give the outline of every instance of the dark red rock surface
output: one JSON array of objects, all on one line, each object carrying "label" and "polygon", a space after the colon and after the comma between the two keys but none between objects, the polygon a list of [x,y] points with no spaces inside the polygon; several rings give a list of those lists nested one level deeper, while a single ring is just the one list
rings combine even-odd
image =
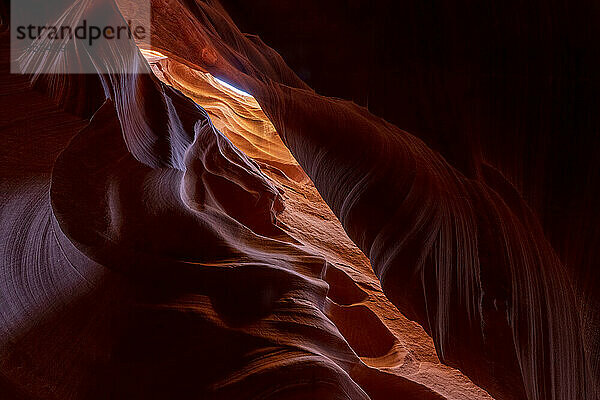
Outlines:
[{"label": "dark red rock surface", "polygon": [[[218,1],[153,0],[152,49],[167,56],[145,74],[24,76],[8,74],[8,32],[0,32],[2,116],[0,246],[0,390],[12,398],[75,399],[104,398],[453,399],[490,398],[456,369],[497,399],[593,399],[598,397],[598,281],[593,269],[596,177],[595,158],[575,169],[574,182],[585,182],[580,191],[544,202],[561,188],[561,181],[536,185],[531,160],[541,153],[548,165],[561,138],[534,149],[509,134],[505,148],[497,130],[474,135],[468,123],[453,125],[445,137],[444,121],[458,121],[442,114],[428,130],[417,115],[404,120],[406,95],[382,93],[371,108],[385,119],[352,102],[318,94],[288,67],[281,56],[255,36],[243,35]],[[141,73],[151,69],[137,48],[107,46],[96,57],[103,62],[137,64]],[[579,144],[565,144],[566,159],[597,149],[598,141],[588,137]],[[218,88],[207,72],[255,96],[253,102]],[[593,103],[590,96],[574,96],[582,102],[574,127],[581,130]],[[549,224],[548,203],[575,217]],[[482,129],[500,116],[474,112],[472,123]],[[437,93],[428,104],[440,114],[452,110],[436,103]],[[369,51],[359,52],[358,66],[368,64]],[[402,121],[414,128],[413,135],[397,127]],[[531,111],[518,98],[514,110]],[[536,127],[536,113],[523,118]],[[419,70],[415,78],[433,85]],[[234,2],[225,6],[238,11],[244,8]],[[343,77],[354,63],[346,59]],[[370,86],[355,82],[347,90]],[[316,2],[297,6],[315,10]],[[434,69],[436,60],[420,60]],[[441,85],[450,98],[452,85]],[[382,90],[377,76],[372,89]],[[307,21],[306,31],[320,23]],[[108,0],[93,7],[111,7]],[[490,118],[479,124],[476,115]],[[327,85],[315,77],[314,86]]]}]

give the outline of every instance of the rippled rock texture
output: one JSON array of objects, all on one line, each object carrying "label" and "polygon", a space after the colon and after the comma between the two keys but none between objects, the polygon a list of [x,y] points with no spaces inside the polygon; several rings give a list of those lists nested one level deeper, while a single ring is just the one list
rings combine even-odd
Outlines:
[{"label": "rippled rock texture", "polygon": [[[470,163],[454,163],[456,147],[448,159],[424,141],[351,102],[317,94],[288,67],[280,56],[255,36],[243,35],[218,1],[154,0],[151,48],[107,48],[99,57],[108,64],[123,62],[136,66],[139,74],[55,75],[20,76],[8,74],[8,32],[1,32],[2,74],[0,253],[0,392],[14,399],[197,398],[222,399],[596,399],[598,392],[598,292],[593,280],[581,286],[578,266],[566,263],[520,188],[498,165],[465,147]],[[247,93],[223,86],[221,78]],[[78,12],[93,12],[83,1]]]}]

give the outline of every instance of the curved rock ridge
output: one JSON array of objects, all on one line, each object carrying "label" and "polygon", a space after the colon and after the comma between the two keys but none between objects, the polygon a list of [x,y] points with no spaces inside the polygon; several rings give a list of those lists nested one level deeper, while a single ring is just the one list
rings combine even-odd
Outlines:
[{"label": "curved rock ridge", "polygon": [[[65,58],[34,58],[34,63],[55,63],[55,74],[8,75],[8,31],[0,29],[3,114],[0,124],[6,145],[0,153],[0,230],[3,240],[0,250],[0,390],[15,399],[194,398],[227,399],[411,399],[594,399],[598,397],[597,291],[586,297],[574,282],[574,270],[556,254],[537,217],[510,180],[490,163],[476,157],[475,173],[467,174],[417,138],[349,101],[319,95],[296,76],[279,55],[255,36],[242,34],[217,0],[153,0],[152,44],[139,44],[151,58],[152,68],[135,45],[118,47],[107,41],[95,55],[69,46]],[[69,18],[81,19],[100,10],[120,22],[126,18],[112,0],[74,2],[67,10]],[[113,70],[126,65],[133,73],[71,75],[60,69],[63,62],[90,62]],[[222,87],[214,76],[254,96],[254,100]],[[122,12],[132,9],[132,0],[118,0]],[[2,6],[2,23],[7,24],[7,8]]]},{"label": "curved rock ridge", "polygon": [[[467,383],[459,373],[441,365],[430,340],[422,330],[399,314],[385,297],[367,259],[349,239],[337,219],[322,199],[310,180],[297,164],[254,99],[247,95],[242,95],[221,84],[210,75],[187,67],[165,57],[154,54],[148,57],[154,72],[164,82],[173,86],[206,108],[214,124],[225,126],[224,132],[239,149],[247,149],[246,154],[255,154],[254,159],[260,163],[262,169],[279,188],[286,208],[277,216],[277,225],[309,249],[310,253],[323,255],[331,264],[328,268],[324,278],[329,284],[327,315],[336,325],[354,350],[368,365],[407,377],[434,389],[445,396],[452,397],[487,398],[486,394]],[[369,326],[368,333],[362,330],[362,326]],[[244,128],[233,132],[232,127]],[[287,161],[282,168],[282,159]],[[448,386],[448,382],[453,382],[452,387]]]},{"label": "curved rock ridge", "polygon": [[[459,368],[496,398],[509,399],[557,399],[596,398],[598,394],[597,368],[593,355],[597,353],[598,294],[586,297],[574,279],[577,269],[561,260],[549,242],[537,217],[511,182],[483,158],[475,156],[474,174],[465,175],[419,139],[372,115],[365,109],[347,101],[320,96],[303,84],[276,54],[256,37],[243,35],[217,2],[199,1],[190,6],[182,3],[171,4],[179,17],[164,24],[165,18],[159,11],[155,16],[153,48],[192,68],[203,69],[254,95],[285,143],[343,225],[349,236],[369,258],[387,296],[404,314],[420,323],[432,336],[443,361]],[[167,34],[176,24],[179,28],[183,42],[165,44]],[[190,40],[199,35],[203,40]]]},{"label": "curved rock ridge", "polygon": [[[7,144],[1,155],[2,196],[0,220],[3,237],[0,302],[0,391],[14,399],[167,398],[268,398],[385,399],[389,398],[450,399],[490,398],[461,374],[439,363],[429,339],[419,327],[401,318],[383,296],[364,256],[352,243],[255,103],[231,99],[232,93],[196,92],[221,96],[204,109],[146,72],[150,68],[137,49],[107,47],[92,58],[96,62],[114,63],[116,57],[139,69],[135,74],[62,75],[8,75],[8,34],[1,33],[3,110],[2,131]],[[193,82],[203,77],[215,90],[214,79],[198,73]],[[83,1],[80,17],[94,11]],[[233,138],[229,139],[216,128],[216,122]]]},{"label": "curved rock ridge", "polygon": [[275,129],[262,110],[254,97],[226,86],[207,73],[193,69],[169,59],[159,53],[149,54],[141,51],[150,63],[154,73],[164,82],[177,89],[203,107],[207,112],[216,128],[227,136],[245,154],[261,164],[267,164],[278,169],[293,180],[304,180],[306,176],[287,148],[283,144]]}]

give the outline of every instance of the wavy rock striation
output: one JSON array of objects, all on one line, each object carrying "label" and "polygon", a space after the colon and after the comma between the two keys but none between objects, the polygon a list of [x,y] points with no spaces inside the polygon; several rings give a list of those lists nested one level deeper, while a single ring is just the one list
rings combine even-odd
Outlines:
[{"label": "wavy rock striation", "polygon": [[[467,176],[422,141],[350,102],[318,95],[289,69],[278,54],[255,37],[242,34],[217,1],[153,1],[152,52],[165,55],[148,64],[137,47],[106,47],[93,57],[110,68],[124,62],[138,72],[131,74],[9,76],[7,63],[2,64],[3,117],[0,125],[6,145],[0,154],[1,179],[0,228],[2,232],[0,296],[0,388],[14,398],[178,398],[467,399],[491,397],[458,371],[440,363],[433,346],[444,363],[459,369],[496,399],[593,399],[597,394],[597,370],[588,355],[598,351],[593,329],[597,316],[595,298],[583,299],[567,266],[554,251],[534,213],[513,185],[492,165],[481,160],[476,176]],[[77,15],[112,10],[115,21],[122,19],[113,1],[81,2],[69,11]],[[256,100],[221,87],[214,75],[253,95]],[[3,61],[8,59],[8,33],[3,29],[0,40]]]},{"label": "wavy rock striation", "polygon": [[160,37],[167,33],[157,26],[155,48],[188,65],[206,69],[253,94],[298,162],[310,177],[351,238],[368,256],[388,298],[408,317],[417,321],[432,335],[439,353],[445,361],[458,367],[497,398],[562,399],[597,397],[597,370],[593,355],[597,353],[597,333],[590,320],[597,321],[597,295],[585,297],[575,278],[578,270],[561,260],[548,240],[537,217],[513,185],[491,163],[479,158],[475,174],[464,174],[417,138],[370,114],[366,110],[346,101],[319,96],[300,82],[278,57],[257,38],[242,35],[218,4],[209,1],[182,8],[177,26],[186,26],[182,35],[197,34],[204,38],[193,46],[163,46]]},{"label": "wavy rock striation", "polygon": [[[401,319],[384,297],[362,254],[347,237],[298,164],[284,146],[257,103],[216,90],[215,81],[197,71],[192,83],[204,82],[203,90],[191,90],[201,107],[146,72],[150,68],[136,48],[108,48],[97,57],[111,66],[110,53],[138,68],[138,75],[8,75],[8,64],[3,63],[3,100],[12,112],[1,121],[7,146],[2,156],[2,294],[1,389],[13,398],[309,398],[386,398],[399,395],[411,398],[488,398],[458,372],[440,364],[429,340],[419,327],[405,320],[384,324],[386,317]],[[2,60],[8,60],[8,36],[2,33]],[[216,123],[233,138],[237,147],[215,127]],[[418,339],[407,344],[408,334]]]}]

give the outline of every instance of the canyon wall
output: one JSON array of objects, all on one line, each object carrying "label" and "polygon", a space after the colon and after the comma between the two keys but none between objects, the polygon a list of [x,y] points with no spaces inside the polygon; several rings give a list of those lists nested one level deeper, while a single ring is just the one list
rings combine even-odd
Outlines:
[{"label": "canyon wall", "polygon": [[[153,0],[152,44],[140,44],[143,51],[162,55],[149,63],[136,46],[116,47],[108,41],[92,59],[110,69],[126,63],[135,74],[8,74],[7,7],[2,12],[2,104],[1,202],[2,258],[0,388],[15,398],[167,398],[486,399],[592,399],[598,396],[598,280],[583,280],[593,263],[574,263],[557,244],[555,230],[526,187],[487,146],[464,145],[468,136],[435,141],[431,134],[415,135],[396,127],[398,116],[384,120],[354,102],[318,94],[289,68],[279,54],[255,36],[242,33],[220,3],[213,1]],[[81,2],[69,11],[80,16],[101,11],[121,21],[131,3]],[[226,89],[214,77],[220,78],[255,97]],[[593,191],[583,196],[593,205]]]}]

